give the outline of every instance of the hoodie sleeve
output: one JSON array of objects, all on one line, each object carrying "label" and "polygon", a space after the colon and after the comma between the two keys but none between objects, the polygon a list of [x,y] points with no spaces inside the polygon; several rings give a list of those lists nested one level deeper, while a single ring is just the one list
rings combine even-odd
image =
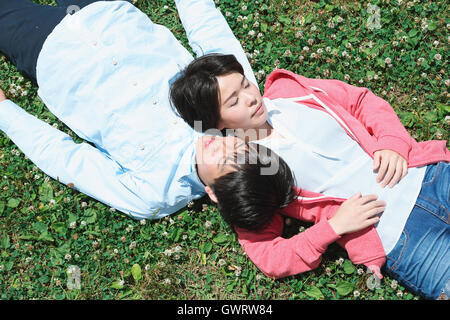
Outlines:
[{"label": "hoodie sleeve", "polygon": [[286,70],[278,69],[271,73],[266,80],[264,96],[271,98],[269,99],[296,97],[310,94],[312,90],[321,99],[325,101],[330,101],[343,108],[359,121],[372,136],[376,137],[378,144],[376,151],[386,149],[394,150],[408,160],[412,145],[413,140],[399,119],[395,111],[389,103],[376,95],[366,88],[353,86],[339,80],[327,79],[312,79],[301,76]]},{"label": "hoodie sleeve", "polygon": [[283,219],[281,215],[276,214],[268,226],[266,226],[263,230],[251,231],[239,228],[235,228],[238,236],[238,240],[244,250],[252,261],[267,277],[280,278],[312,270],[317,267],[320,263],[322,255],[330,244],[340,238],[331,227],[326,219],[323,220],[299,234],[287,239],[281,237],[283,226]]}]

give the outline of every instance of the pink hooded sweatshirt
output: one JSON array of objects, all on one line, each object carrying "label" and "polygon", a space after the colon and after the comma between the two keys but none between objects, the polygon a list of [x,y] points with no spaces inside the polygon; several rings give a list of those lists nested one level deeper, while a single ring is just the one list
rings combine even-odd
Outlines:
[{"label": "pink hooded sweatshirt", "polygon": [[[299,195],[299,199],[291,203],[288,207],[281,209],[264,229],[256,231],[250,231],[240,228],[235,228],[238,236],[238,240],[249,257],[261,271],[269,277],[280,278],[311,270],[320,264],[321,256],[330,244],[336,241],[345,248],[352,262],[356,264],[363,264],[372,269],[374,265],[380,269],[386,260],[384,250],[376,229],[372,226],[359,231],[341,236],[337,235],[328,223],[343,202],[348,199],[331,197],[305,190],[296,189]],[[313,94],[331,109],[346,125],[352,132],[363,149],[374,159],[374,151],[387,149],[395,151],[407,160],[409,168],[444,161],[450,162],[450,153],[446,146],[446,140],[436,140],[417,142],[408,133],[389,104],[366,88],[352,86],[338,80],[310,79],[282,69],[277,69],[270,74],[266,80],[263,96],[270,99],[299,97]],[[282,238],[283,222],[282,215],[315,223],[312,227],[288,239]],[[317,101],[310,99],[301,103],[315,109],[325,110]]]}]

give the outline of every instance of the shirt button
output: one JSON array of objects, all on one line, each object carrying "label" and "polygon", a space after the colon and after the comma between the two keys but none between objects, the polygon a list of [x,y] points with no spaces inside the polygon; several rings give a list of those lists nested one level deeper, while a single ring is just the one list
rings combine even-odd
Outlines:
[{"label": "shirt button", "polygon": [[177,124],[177,120],[173,120],[173,124]]},{"label": "shirt button", "polygon": [[133,86],[137,86],[138,82],[137,84],[137,81],[133,81],[132,84]]},{"label": "shirt button", "polygon": [[144,145],[140,145],[138,148],[140,149],[138,150],[144,150],[145,148],[145,146]]},{"label": "shirt button", "polygon": [[117,62],[114,58],[112,64],[115,65],[117,65]]},{"label": "shirt button", "polygon": [[157,104],[157,100],[153,99],[152,101],[153,105],[156,105]]},{"label": "shirt button", "polygon": [[98,45],[97,44],[97,41],[93,41],[92,44],[94,46]]}]

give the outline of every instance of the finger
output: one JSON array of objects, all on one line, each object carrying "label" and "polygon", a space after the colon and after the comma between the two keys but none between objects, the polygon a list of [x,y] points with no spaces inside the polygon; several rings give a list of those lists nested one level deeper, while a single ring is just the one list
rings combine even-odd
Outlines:
[{"label": "finger", "polygon": [[381,161],[380,168],[378,172],[378,175],[376,180],[378,184],[382,180],[387,170],[388,166],[389,163],[387,159],[382,159]]},{"label": "finger", "polygon": [[349,198],[348,197],[347,201],[352,201],[360,198],[361,197],[361,193],[359,190],[358,192],[354,194]]},{"label": "finger", "polygon": [[375,216],[375,217],[368,219],[367,219],[361,224],[365,227],[361,228],[363,229],[372,225],[376,224],[380,220],[378,216]]},{"label": "finger", "polygon": [[380,200],[376,201],[373,201],[369,202],[362,206],[362,210],[369,210],[378,208],[383,207],[385,207],[387,205],[386,201]]},{"label": "finger", "polygon": [[401,179],[403,179],[406,175],[408,171],[408,166],[407,161],[403,161],[403,171]]},{"label": "finger", "polygon": [[364,214],[366,219],[369,219],[375,217],[379,217],[379,214],[385,211],[385,206],[380,206],[378,207],[374,208],[370,210],[365,211],[365,213]]},{"label": "finger", "polygon": [[395,173],[396,167],[396,161],[391,159],[389,162],[388,169],[384,178],[382,182],[381,181],[381,186],[384,188],[391,180]]},{"label": "finger", "polygon": [[403,173],[403,165],[401,161],[398,161],[396,166],[395,173],[389,184],[389,187],[392,188],[399,182]]},{"label": "finger", "polygon": [[374,156],[374,162],[373,169],[375,172],[378,168],[380,164],[380,153],[376,153]]},{"label": "finger", "polygon": [[360,205],[363,205],[369,202],[371,202],[377,199],[378,197],[378,195],[374,194],[369,194],[364,196],[357,200]]}]

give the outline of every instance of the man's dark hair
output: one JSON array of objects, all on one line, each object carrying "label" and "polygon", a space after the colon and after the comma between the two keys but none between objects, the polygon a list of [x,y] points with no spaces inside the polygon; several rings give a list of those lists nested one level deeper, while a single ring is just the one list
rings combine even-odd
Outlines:
[{"label": "man's dark hair", "polygon": [[[270,149],[260,145],[257,145],[258,151],[252,147],[244,153],[245,161],[238,161],[244,163],[233,165],[237,170],[215,179],[214,183],[210,186],[216,195],[218,202],[217,206],[224,220],[232,227],[237,227],[249,230],[257,230],[267,225],[271,220],[274,214],[298,197],[294,189],[295,183],[295,179],[293,174],[286,162]],[[264,174],[264,170],[269,171],[268,168],[277,168],[277,170],[271,174]]]},{"label": "man's dark hair", "polygon": [[237,60],[234,55],[227,55],[214,53],[202,56],[196,59],[189,64],[182,73],[182,75],[173,82],[170,88],[170,98],[173,106],[181,117],[194,129],[194,121],[202,121],[202,132],[212,128],[217,128],[220,117],[219,108],[220,107],[218,82],[216,77],[230,74],[236,72],[244,75],[243,67]]}]

